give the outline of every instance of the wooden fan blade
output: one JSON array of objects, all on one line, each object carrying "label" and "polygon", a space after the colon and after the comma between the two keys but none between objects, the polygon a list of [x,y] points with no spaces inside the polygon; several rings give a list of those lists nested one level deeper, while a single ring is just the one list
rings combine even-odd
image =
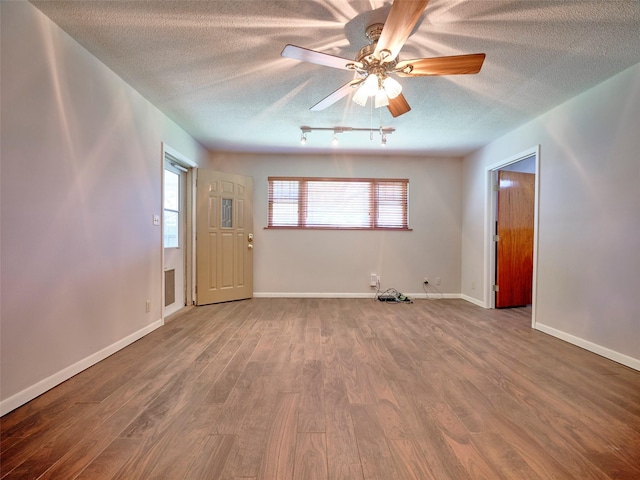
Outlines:
[{"label": "wooden fan blade", "polygon": [[392,53],[385,58],[390,61],[396,58],[399,52],[415,26],[424,10],[429,0],[395,0],[392,6],[375,49],[374,53],[379,59],[381,51],[386,50]]},{"label": "wooden fan blade", "polygon": [[407,60],[399,62],[396,67],[396,73],[400,76],[417,76],[440,75],[471,74],[477,74],[480,70],[483,64],[485,57],[484,53],[465,55]]},{"label": "wooden fan blade", "polygon": [[389,103],[388,108],[389,111],[393,117],[397,117],[401,115],[410,111],[411,109],[405,98],[401,93],[398,96],[392,99],[389,99]]},{"label": "wooden fan blade", "polygon": [[349,94],[353,89],[356,85],[360,84],[364,80],[361,78],[356,78],[339,88],[316,104],[309,109],[312,111],[318,111],[323,110]]},{"label": "wooden fan blade", "polygon": [[289,44],[287,44],[281,53],[282,57],[289,58],[305,62],[332,67],[335,68],[348,70],[347,65],[351,64],[360,67],[362,67],[361,63],[344,58],[320,52]]}]

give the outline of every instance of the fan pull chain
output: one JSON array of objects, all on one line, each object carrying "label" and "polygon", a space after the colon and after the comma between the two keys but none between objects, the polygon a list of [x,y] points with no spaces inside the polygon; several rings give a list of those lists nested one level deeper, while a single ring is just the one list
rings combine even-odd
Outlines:
[{"label": "fan pull chain", "polygon": [[372,97],[370,104],[370,141],[373,141],[373,124],[374,106],[374,101]]}]

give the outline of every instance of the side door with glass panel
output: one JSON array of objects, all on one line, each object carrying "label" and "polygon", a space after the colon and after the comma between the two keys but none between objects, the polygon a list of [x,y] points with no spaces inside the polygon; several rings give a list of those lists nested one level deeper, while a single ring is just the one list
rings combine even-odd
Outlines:
[{"label": "side door with glass panel", "polygon": [[163,243],[164,249],[164,316],[174,313],[184,307],[186,295],[185,288],[185,243],[186,233],[184,213],[184,208],[186,201],[186,176],[182,170],[166,161],[164,173]]}]

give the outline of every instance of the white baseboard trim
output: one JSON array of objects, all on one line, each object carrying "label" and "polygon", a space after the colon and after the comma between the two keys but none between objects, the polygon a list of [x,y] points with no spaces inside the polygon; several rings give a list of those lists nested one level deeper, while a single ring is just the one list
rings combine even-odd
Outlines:
[{"label": "white baseboard trim", "polygon": [[538,330],[577,346],[626,366],[635,370],[640,371],[640,360],[615,351],[589,341],[575,336],[546,325],[536,322],[534,329]]},{"label": "white baseboard trim", "polygon": [[[254,298],[363,298],[374,299],[376,293],[321,293],[299,292],[254,292]],[[423,293],[405,293],[406,296],[412,299],[438,299],[442,298],[451,299],[456,299],[461,298],[460,294],[431,294],[431,292],[427,298],[427,294]]]},{"label": "white baseboard trim", "polygon": [[461,293],[460,298],[466,301],[476,305],[483,308],[489,308],[484,302],[475,298],[471,297],[467,295],[462,294]]},{"label": "white baseboard trim", "polygon": [[84,370],[92,366],[111,355],[141,338],[163,325],[163,320],[158,320],[93,354],[21,391],[14,395],[0,402],[0,417],[11,411],[19,407]]},{"label": "white baseboard trim", "polygon": [[375,296],[375,292],[369,293],[322,293],[300,292],[254,292],[253,296],[256,298],[372,298]]},{"label": "white baseboard trim", "polygon": [[422,293],[410,293],[406,294],[409,298],[414,299],[427,299],[431,300],[446,299],[459,299],[461,298],[460,294],[451,294],[429,293],[430,294]]}]

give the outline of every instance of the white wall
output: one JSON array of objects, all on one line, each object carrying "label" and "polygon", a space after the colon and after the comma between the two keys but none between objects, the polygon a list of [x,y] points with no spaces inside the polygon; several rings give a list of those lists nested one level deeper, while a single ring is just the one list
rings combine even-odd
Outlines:
[{"label": "white wall", "polygon": [[[540,144],[540,172],[539,234],[536,327],[547,332],[636,368],[640,369],[640,190],[640,65],[636,65],[486,146],[464,160],[463,177],[462,293],[483,303],[482,293],[488,274],[483,268],[484,243],[490,234],[484,231],[486,167]],[[470,289],[474,281],[477,289]]]},{"label": "white wall", "polygon": [[[163,141],[196,162],[206,159],[205,149],[27,2],[1,2],[2,139],[1,152],[1,386],[2,414],[19,405],[161,324],[161,228],[152,225],[152,215],[161,213],[161,145]],[[145,313],[145,299],[152,299],[151,313]]]},{"label": "white wall", "polygon": [[[381,276],[382,289],[394,288],[405,294],[425,294],[422,288],[423,277],[442,278],[439,288],[443,293],[458,295],[460,291],[461,199],[462,159],[399,157],[364,157],[340,155],[328,156],[291,156],[213,153],[210,168],[254,177],[254,289],[256,295],[343,296],[362,296],[376,293],[369,287],[369,275],[374,272]],[[362,231],[272,230],[264,229],[267,223],[267,176],[377,177],[409,179],[410,225],[413,231]]]}]

